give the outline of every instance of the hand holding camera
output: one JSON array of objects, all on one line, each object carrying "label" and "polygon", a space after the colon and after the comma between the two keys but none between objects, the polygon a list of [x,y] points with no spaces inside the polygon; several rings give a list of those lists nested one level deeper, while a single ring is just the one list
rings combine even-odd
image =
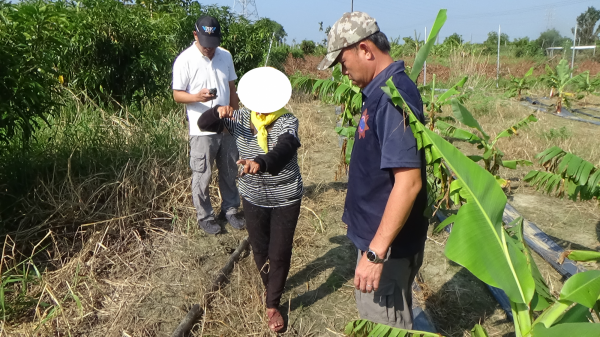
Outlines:
[{"label": "hand holding camera", "polygon": [[204,88],[199,91],[197,95],[198,97],[198,101],[204,103],[212,100],[216,98],[217,96],[217,89],[215,88],[207,89],[209,88]]}]

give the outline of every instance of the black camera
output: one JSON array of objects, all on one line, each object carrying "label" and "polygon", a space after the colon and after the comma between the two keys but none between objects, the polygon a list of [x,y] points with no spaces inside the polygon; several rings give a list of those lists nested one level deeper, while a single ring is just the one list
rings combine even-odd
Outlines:
[{"label": "black camera", "polygon": [[216,96],[217,94],[217,88],[213,88],[209,89],[209,94]]}]

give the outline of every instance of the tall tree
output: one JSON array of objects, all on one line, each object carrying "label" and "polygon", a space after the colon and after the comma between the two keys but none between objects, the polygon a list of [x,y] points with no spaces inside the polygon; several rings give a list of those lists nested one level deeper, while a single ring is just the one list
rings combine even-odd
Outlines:
[{"label": "tall tree", "polygon": [[540,48],[557,47],[563,46],[564,43],[568,38],[561,36],[558,30],[554,29],[548,29],[540,34],[539,38],[536,41]]},{"label": "tall tree", "polygon": [[581,45],[593,45],[599,39],[600,29],[600,25],[596,26],[596,25],[600,19],[600,11],[591,6],[584,12],[577,17],[577,43]]}]

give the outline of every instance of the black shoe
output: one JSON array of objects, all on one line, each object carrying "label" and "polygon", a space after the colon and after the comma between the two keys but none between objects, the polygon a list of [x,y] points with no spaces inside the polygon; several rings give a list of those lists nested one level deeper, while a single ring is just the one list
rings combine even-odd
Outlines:
[{"label": "black shoe", "polygon": [[[233,213],[229,214],[224,214],[224,216],[231,226],[235,229],[240,230],[241,230],[245,229],[246,225],[245,226],[245,221],[243,218],[239,217],[237,213]],[[222,217],[223,216],[223,212],[221,212],[220,217]]]},{"label": "black shoe", "polygon": [[215,220],[211,219],[207,220],[202,220],[198,221],[199,227],[203,230],[208,234],[213,234],[211,235],[219,234],[221,231],[221,227],[217,224]]}]

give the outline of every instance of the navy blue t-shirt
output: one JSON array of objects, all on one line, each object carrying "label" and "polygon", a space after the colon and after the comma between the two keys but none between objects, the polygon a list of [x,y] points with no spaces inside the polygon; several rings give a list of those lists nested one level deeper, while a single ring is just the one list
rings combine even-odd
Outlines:
[{"label": "navy blue t-shirt", "polygon": [[391,64],[380,73],[362,90],[363,100],[362,113],[355,137],[349,169],[349,182],[342,221],[348,225],[348,236],[359,250],[367,251],[379,226],[395,180],[392,168],[421,168],[422,189],[417,196],[410,214],[402,229],[391,245],[390,257],[395,258],[409,257],[423,250],[426,237],[428,222],[423,214],[427,203],[424,151],[418,150],[415,138],[403,113],[381,89],[391,76],[395,85],[420,121],[424,121],[422,100],[415,84],[404,71],[404,61],[398,61]]}]

